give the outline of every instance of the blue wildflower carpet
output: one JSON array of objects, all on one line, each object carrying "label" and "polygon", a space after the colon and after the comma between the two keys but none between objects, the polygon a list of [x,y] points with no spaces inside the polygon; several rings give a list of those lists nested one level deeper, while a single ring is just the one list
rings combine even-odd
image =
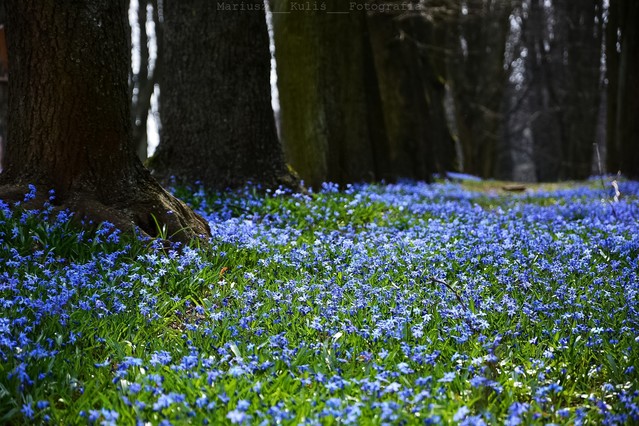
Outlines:
[{"label": "blue wildflower carpet", "polygon": [[253,190],[211,195],[201,190],[178,190],[210,223],[213,235],[209,246],[165,248],[163,244],[120,233],[103,224],[98,230],[81,229],[71,222],[69,212],[10,210],[2,203],[0,215],[0,423],[19,424],[453,424],[629,424],[639,422],[639,183],[620,181],[621,198],[592,181],[551,191],[536,190],[517,194],[472,191],[451,183],[349,186],[340,192],[333,184],[307,195]]}]

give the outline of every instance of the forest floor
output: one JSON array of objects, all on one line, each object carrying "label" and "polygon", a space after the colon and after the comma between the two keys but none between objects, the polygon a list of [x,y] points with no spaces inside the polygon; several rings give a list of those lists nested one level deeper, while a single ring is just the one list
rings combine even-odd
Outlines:
[{"label": "forest floor", "polygon": [[17,424],[392,424],[627,424],[639,422],[639,182],[618,181],[618,195],[608,179],[519,188],[508,182],[416,183],[338,187],[327,183],[320,191],[302,195],[277,190],[264,193],[251,188],[232,193],[208,194],[200,189],[175,190],[209,221],[213,236],[208,246],[167,248],[162,243],[122,234],[104,225],[95,230],[80,230],[63,212],[11,210],[0,204],[0,423]]}]

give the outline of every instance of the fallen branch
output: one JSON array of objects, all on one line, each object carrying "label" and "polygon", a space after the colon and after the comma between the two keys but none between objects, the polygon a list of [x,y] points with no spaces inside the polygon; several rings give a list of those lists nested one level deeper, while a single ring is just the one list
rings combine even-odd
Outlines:
[{"label": "fallen branch", "polygon": [[[452,292],[456,297],[461,306],[468,312],[472,314],[473,313],[466,305],[458,292],[449,284],[445,281],[432,276],[428,278],[429,282],[440,284],[444,286]],[[468,318],[463,318],[469,327],[473,332],[479,332],[479,330],[472,324]]]}]

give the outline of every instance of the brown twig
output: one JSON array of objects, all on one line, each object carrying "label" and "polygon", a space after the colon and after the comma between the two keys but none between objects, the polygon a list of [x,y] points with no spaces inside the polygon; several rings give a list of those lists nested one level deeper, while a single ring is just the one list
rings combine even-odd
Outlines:
[{"label": "brown twig", "polygon": [[[427,279],[431,282],[443,285],[453,293],[456,297],[461,306],[468,312],[472,313],[472,311],[468,308],[459,294],[452,286],[445,281],[432,276]],[[479,332],[479,330],[472,324],[468,318],[463,318],[469,327],[473,332]]]},{"label": "brown twig", "polygon": [[451,286],[446,282],[440,279],[434,277],[431,277],[428,279],[432,282],[437,283],[443,285],[449,289],[456,297],[460,304],[461,304],[465,307],[464,303],[461,297],[453,287]]}]

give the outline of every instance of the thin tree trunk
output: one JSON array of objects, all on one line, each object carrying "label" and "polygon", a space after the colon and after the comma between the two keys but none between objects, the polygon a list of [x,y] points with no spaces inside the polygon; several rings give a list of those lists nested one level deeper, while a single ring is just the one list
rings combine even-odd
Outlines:
[{"label": "thin tree trunk", "polygon": [[606,155],[607,171],[613,173],[620,171],[620,151],[619,140],[617,136],[618,124],[618,119],[619,71],[619,54],[617,47],[619,41],[618,32],[620,27],[619,4],[621,0],[609,0],[608,17],[606,25],[606,60],[607,94],[606,113],[607,117],[606,134]]},{"label": "thin tree trunk", "polygon": [[0,174],[3,169],[3,160],[6,143],[7,117],[8,93],[8,62],[5,29],[6,20],[4,6],[4,1],[0,6]]},{"label": "thin tree trunk", "polygon": [[[146,29],[147,17],[147,0],[139,0],[137,18],[139,29],[139,35],[138,42],[140,50],[140,68],[137,74],[132,73],[132,80],[131,84],[132,94],[132,112],[131,116],[132,124],[132,140],[134,149],[137,153],[138,157],[144,162],[147,158],[147,151],[148,147],[147,134],[147,126],[148,116],[151,105],[151,98],[157,81],[160,61],[157,56],[152,70],[150,62],[149,39]],[[158,50],[157,55],[161,54]]]},{"label": "thin tree trunk", "polygon": [[639,82],[637,77],[639,73],[639,31],[636,26],[639,21],[639,3],[633,0],[624,0],[620,2],[621,30],[621,48],[619,68],[618,103],[617,112],[619,116],[617,133],[618,143],[620,150],[620,169],[622,173],[632,178],[639,178],[639,118]]},{"label": "thin tree trunk", "polygon": [[78,217],[86,217],[97,222],[108,221],[123,229],[129,229],[137,224],[146,234],[157,235],[156,223],[165,225],[168,233],[178,240],[186,241],[197,235],[209,233],[208,225],[183,203],[170,195],[153,180],[137,158],[131,146],[130,106],[128,80],[130,58],[126,0],[103,1],[99,0],[8,0],[7,4],[9,56],[12,64],[9,82],[9,115],[7,168],[0,178],[0,199],[20,199],[29,184],[35,184],[39,193],[33,204],[41,204],[48,198],[47,189],[54,189],[56,193],[55,203],[78,212]]}]

